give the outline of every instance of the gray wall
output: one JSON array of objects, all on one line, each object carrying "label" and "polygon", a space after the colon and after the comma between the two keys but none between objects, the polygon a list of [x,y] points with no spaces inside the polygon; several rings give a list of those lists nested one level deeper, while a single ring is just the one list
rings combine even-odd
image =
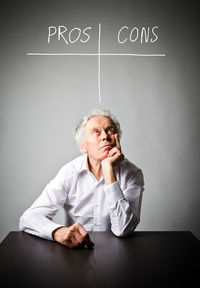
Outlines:
[{"label": "gray wall", "polygon": [[[93,108],[106,108],[112,110],[121,123],[123,131],[121,144],[126,157],[143,169],[145,180],[145,191],[143,199],[142,215],[138,230],[189,230],[200,238],[199,211],[199,141],[200,137],[199,120],[199,38],[197,6],[194,1],[66,1],[18,1],[6,2],[1,6],[0,17],[1,24],[0,39],[0,184],[0,241],[4,238],[9,231],[18,229],[18,220],[23,211],[30,206],[43,189],[49,180],[53,178],[61,166],[80,154],[72,135],[72,128],[78,119]],[[102,24],[101,53],[165,53],[166,57],[143,57],[107,56],[101,57],[101,105],[98,101],[97,65],[98,61],[97,56],[80,57],[68,56],[26,56],[27,52],[97,53],[98,33],[98,23]],[[86,43],[77,43],[68,46],[62,41],[55,40],[47,44],[48,27],[52,25],[64,25],[69,28],[78,27],[83,28],[91,26],[91,40]],[[149,27],[158,26],[159,39],[154,43],[126,43],[122,45],[116,42],[118,29],[125,25],[129,27]],[[62,214],[58,214],[57,221],[61,221]]]}]

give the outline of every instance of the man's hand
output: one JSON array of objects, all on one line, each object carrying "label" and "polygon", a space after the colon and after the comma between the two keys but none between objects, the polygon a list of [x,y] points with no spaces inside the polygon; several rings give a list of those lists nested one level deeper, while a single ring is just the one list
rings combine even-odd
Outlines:
[{"label": "man's hand", "polygon": [[109,152],[108,157],[101,161],[103,175],[104,175],[105,184],[108,185],[116,181],[115,173],[113,168],[114,166],[124,160],[124,156],[121,151],[121,147],[119,141],[118,136],[116,133],[115,136],[116,146],[112,148]]},{"label": "man's hand", "polygon": [[84,247],[86,245],[90,248],[92,248],[94,245],[95,244],[91,241],[88,233],[83,227],[80,223],[76,223],[69,227],[60,227],[53,231],[52,235],[54,240],[66,246],[71,249],[80,248]]}]

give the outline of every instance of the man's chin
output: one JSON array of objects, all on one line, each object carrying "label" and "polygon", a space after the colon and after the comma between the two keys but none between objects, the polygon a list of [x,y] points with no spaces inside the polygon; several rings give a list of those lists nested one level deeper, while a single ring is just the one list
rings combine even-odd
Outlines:
[{"label": "man's chin", "polygon": [[102,156],[101,159],[101,161],[107,158],[109,154],[109,151],[105,151]]}]

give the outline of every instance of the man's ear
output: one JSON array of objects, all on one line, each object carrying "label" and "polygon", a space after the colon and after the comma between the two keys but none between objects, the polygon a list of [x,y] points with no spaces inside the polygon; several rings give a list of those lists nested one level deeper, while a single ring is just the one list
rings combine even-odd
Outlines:
[{"label": "man's ear", "polygon": [[84,143],[81,143],[80,147],[81,145],[81,149],[83,153],[87,153],[88,152],[87,147],[88,146]]}]

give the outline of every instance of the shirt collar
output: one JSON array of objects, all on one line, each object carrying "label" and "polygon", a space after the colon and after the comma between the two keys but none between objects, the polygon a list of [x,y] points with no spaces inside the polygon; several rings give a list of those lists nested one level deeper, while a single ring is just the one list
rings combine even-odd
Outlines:
[{"label": "shirt collar", "polygon": [[85,154],[83,156],[83,162],[81,167],[80,172],[83,171],[89,171],[88,160],[88,156],[89,155]]}]

